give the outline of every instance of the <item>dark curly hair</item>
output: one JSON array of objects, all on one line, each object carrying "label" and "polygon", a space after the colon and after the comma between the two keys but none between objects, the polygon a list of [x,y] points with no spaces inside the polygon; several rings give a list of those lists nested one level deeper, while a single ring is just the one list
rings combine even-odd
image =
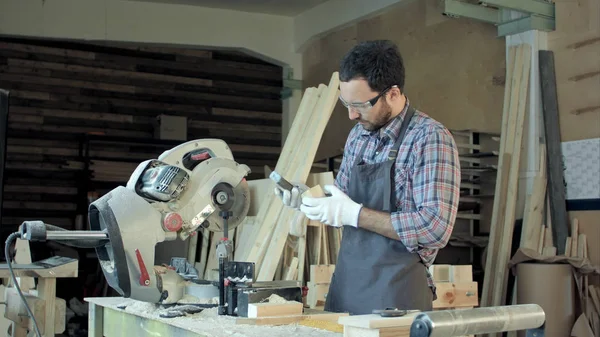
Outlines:
[{"label": "dark curly hair", "polygon": [[380,92],[393,85],[397,85],[402,92],[404,91],[405,71],[403,60],[398,48],[392,41],[386,40],[375,40],[369,41],[361,42],[352,48],[341,60],[339,75],[341,81],[347,82],[353,79],[364,78],[373,91]]}]

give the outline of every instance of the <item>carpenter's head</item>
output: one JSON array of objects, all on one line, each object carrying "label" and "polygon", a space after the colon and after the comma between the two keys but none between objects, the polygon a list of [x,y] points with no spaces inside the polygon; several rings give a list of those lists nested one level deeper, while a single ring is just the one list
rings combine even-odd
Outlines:
[{"label": "carpenter's head", "polygon": [[387,123],[391,118],[396,116],[404,107],[405,99],[403,92],[404,88],[405,72],[403,61],[400,53],[397,47],[393,42],[385,40],[361,42],[350,50],[342,59],[340,65],[340,101],[348,108],[350,120],[355,120],[367,130],[371,131],[379,129]]}]

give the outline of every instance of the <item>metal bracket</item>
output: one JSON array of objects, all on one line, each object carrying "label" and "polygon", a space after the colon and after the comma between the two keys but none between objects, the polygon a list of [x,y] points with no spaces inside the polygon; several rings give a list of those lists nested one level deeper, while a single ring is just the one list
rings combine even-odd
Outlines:
[{"label": "metal bracket", "polygon": [[457,0],[444,0],[443,14],[447,16],[456,18],[463,17],[469,18],[489,23],[495,24],[499,23],[499,12],[497,9],[485,7],[485,6],[476,5]]},{"label": "metal bracket", "polygon": [[[554,20],[555,9],[554,4],[546,1],[538,0],[482,0],[481,5],[477,5],[458,0],[444,0],[443,14],[449,17],[457,18],[464,17],[496,25],[498,29],[498,37],[517,34],[531,30],[536,30],[548,32],[555,30],[555,18]],[[513,10],[522,12],[526,16],[513,20],[503,22],[501,13],[507,10]]]},{"label": "metal bracket", "polygon": [[498,37],[504,37],[502,36],[512,35],[532,30],[536,30],[543,31],[547,32],[555,30],[555,19],[532,14],[531,15],[518,19],[500,23],[498,26]]},{"label": "metal bracket", "polygon": [[555,18],[555,7],[554,3],[540,0],[481,0],[482,4],[489,6],[514,10],[530,14],[545,16],[551,18]]}]

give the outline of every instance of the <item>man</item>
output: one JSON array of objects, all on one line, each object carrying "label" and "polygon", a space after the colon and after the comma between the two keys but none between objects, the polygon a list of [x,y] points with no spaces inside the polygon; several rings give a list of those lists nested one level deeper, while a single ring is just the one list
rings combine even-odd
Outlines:
[{"label": "man", "polygon": [[343,227],[342,242],[335,270],[326,299],[325,311],[369,314],[375,309],[393,308],[425,311],[431,310],[435,292],[434,282],[427,269],[433,262],[439,250],[447,244],[455,221],[459,199],[460,171],[458,152],[451,133],[441,124],[424,113],[415,109],[404,93],[405,72],[402,57],[394,44],[388,41],[370,41],[358,44],[343,57],[340,67],[340,100],[348,109],[350,119],[358,122],[351,130],[346,141],[343,158],[334,186],[323,186],[330,196],[323,198],[299,198],[307,187],[298,183],[291,192],[275,188],[285,205],[299,209],[309,218],[336,227]]}]

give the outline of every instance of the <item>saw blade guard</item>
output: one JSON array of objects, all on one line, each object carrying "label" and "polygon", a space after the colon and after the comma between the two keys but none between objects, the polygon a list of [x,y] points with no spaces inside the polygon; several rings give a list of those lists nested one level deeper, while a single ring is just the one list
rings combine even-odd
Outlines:
[{"label": "saw blade guard", "polygon": [[[199,164],[194,170],[185,189],[182,193],[178,202],[183,206],[179,213],[191,222],[183,226],[193,230],[200,228],[204,228],[214,232],[222,232],[224,228],[224,221],[220,213],[223,205],[219,201],[226,195],[228,209],[231,213],[228,219],[228,229],[232,230],[242,223],[248,212],[250,204],[250,193],[248,184],[245,178],[250,170],[246,165],[239,164],[232,160],[220,158],[212,158]],[[222,189],[223,186],[228,186],[231,188]]]}]

